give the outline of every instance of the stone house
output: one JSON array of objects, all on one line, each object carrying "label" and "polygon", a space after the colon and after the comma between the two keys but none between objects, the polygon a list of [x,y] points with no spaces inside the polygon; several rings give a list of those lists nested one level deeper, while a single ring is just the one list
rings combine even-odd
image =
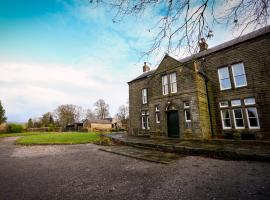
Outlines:
[{"label": "stone house", "polygon": [[259,139],[270,139],[270,89],[269,85],[270,73],[270,26],[266,27],[209,49],[203,40],[200,44],[200,52],[192,56],[179,60],[166,55],[155,70],[150,70],[146,63],[143,65],[143,74],[128,82],[129,86],[129,111],[130,115],[129,134],[137,136],[164,137],[169,137],[185,139],[205,139],[213,137],[224,138]]}]

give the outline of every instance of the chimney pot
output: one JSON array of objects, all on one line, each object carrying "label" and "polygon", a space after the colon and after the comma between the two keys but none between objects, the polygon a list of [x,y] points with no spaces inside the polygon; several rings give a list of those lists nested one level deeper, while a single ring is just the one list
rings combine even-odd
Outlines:
[{"label": "chimney pot", "polygon": [[206,42],[205,38],[201,38],[199,44],[199,48],[200,48],[199,52],[204,51],[208,49],[208,44]]},{"label": "chimney pot", "polygon": [[144,62],[143,71],[143,73],[150,71],[150,67],[145,63],[147,62]]}]

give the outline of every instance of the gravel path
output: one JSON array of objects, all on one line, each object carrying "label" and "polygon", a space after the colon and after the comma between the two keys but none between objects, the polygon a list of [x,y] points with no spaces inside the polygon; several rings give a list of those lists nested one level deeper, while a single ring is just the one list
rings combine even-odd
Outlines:
[{"label": "gravel path", "polygon": [[30,199],[37,200],[42,199],[47,200],[62,199],[66,200],[95,199],[162,199],[196,199],[200,200],[205,199],[270,199],[270,163],[238,161],[228,161],[197,157],[190,156],[184,157],[173,163],[168,165],[152,163],[97,150],[100,147],[93,144],[75,145],[27,146],[16,146],[13,144],[16,138],[5,138],[0,140],[0,200],[26,200]]}]

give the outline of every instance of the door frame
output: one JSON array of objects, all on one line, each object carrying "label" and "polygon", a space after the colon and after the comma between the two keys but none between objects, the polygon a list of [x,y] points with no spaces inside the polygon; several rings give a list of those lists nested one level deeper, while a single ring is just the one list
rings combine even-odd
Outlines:
[{"label": "door frame", "polygon": [[[180,138],[180,124],[179,115],[179,111],[177,110],[168,110],[166,113],[167,129],[167,137],[170,138]],[[169,128],[169,119],[168,115],[174,112],[175,112],[177,117],[177,126],[178,134],[176,135],[170,135]]]}]

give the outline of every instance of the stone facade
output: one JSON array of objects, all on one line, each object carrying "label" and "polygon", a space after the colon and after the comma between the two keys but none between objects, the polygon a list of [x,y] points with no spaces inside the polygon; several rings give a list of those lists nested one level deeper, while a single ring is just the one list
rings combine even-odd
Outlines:
[{"label": "stone facade", "polygon": [[[255,138],[259,139],[270,138],[270,87],[268,86],[270,75],[270,27],[266,27],[262,29],[218,46],[201,52],[185,59],[178,60],[166,55],[156,70],[146,71],[140,76],[129,82],[129,111],[130,115],[129,134],[139,136],[164,137],[170,137],[172,128],[169,119],[171,119],[170,113],[174,113],[174,118],[178,120],[177,127],[173,127],[179,138],[184,139],[205,139],[213,137],[242,138]],[[235,87],[234,83],[234,79],[231,66],[236,63],[242,63],[244,67],[247,85],[243,87]],[[168,94],[163,94],[162,76],[176,74],[176,78],[177,92],[170,92],[170,84]],[[231,85],[231,89],[223,90],[220,89],[220,80],[218,74],[218,70],[223,67],[228,67]],[[250,120],[257,120],[249,116],[247,109],[249,106],[245,105],[246,98],[251,98],[255,99],[255,103],[251,107],[257,111],[259,127],[253,128],[249,125]],[[236,124],[239,120],[234,107],[232,107],[231,100],[240,99],[242,104],[237,107],[242,111],[242,119],[243,127],[237,129]],[[224,128],[222,123],[221,110],[227,109],[230,116],[229,128]],[[142,97],[142,91],[144,88],[147,92],[147,103],[143,102]],[[227,101],[229,105],[225,108],[220,108],[220,102]],[[190,119],[187,115],[187,109],[190,114]],[[159,119],[157,121],[157,115],[159,115]]]}]

